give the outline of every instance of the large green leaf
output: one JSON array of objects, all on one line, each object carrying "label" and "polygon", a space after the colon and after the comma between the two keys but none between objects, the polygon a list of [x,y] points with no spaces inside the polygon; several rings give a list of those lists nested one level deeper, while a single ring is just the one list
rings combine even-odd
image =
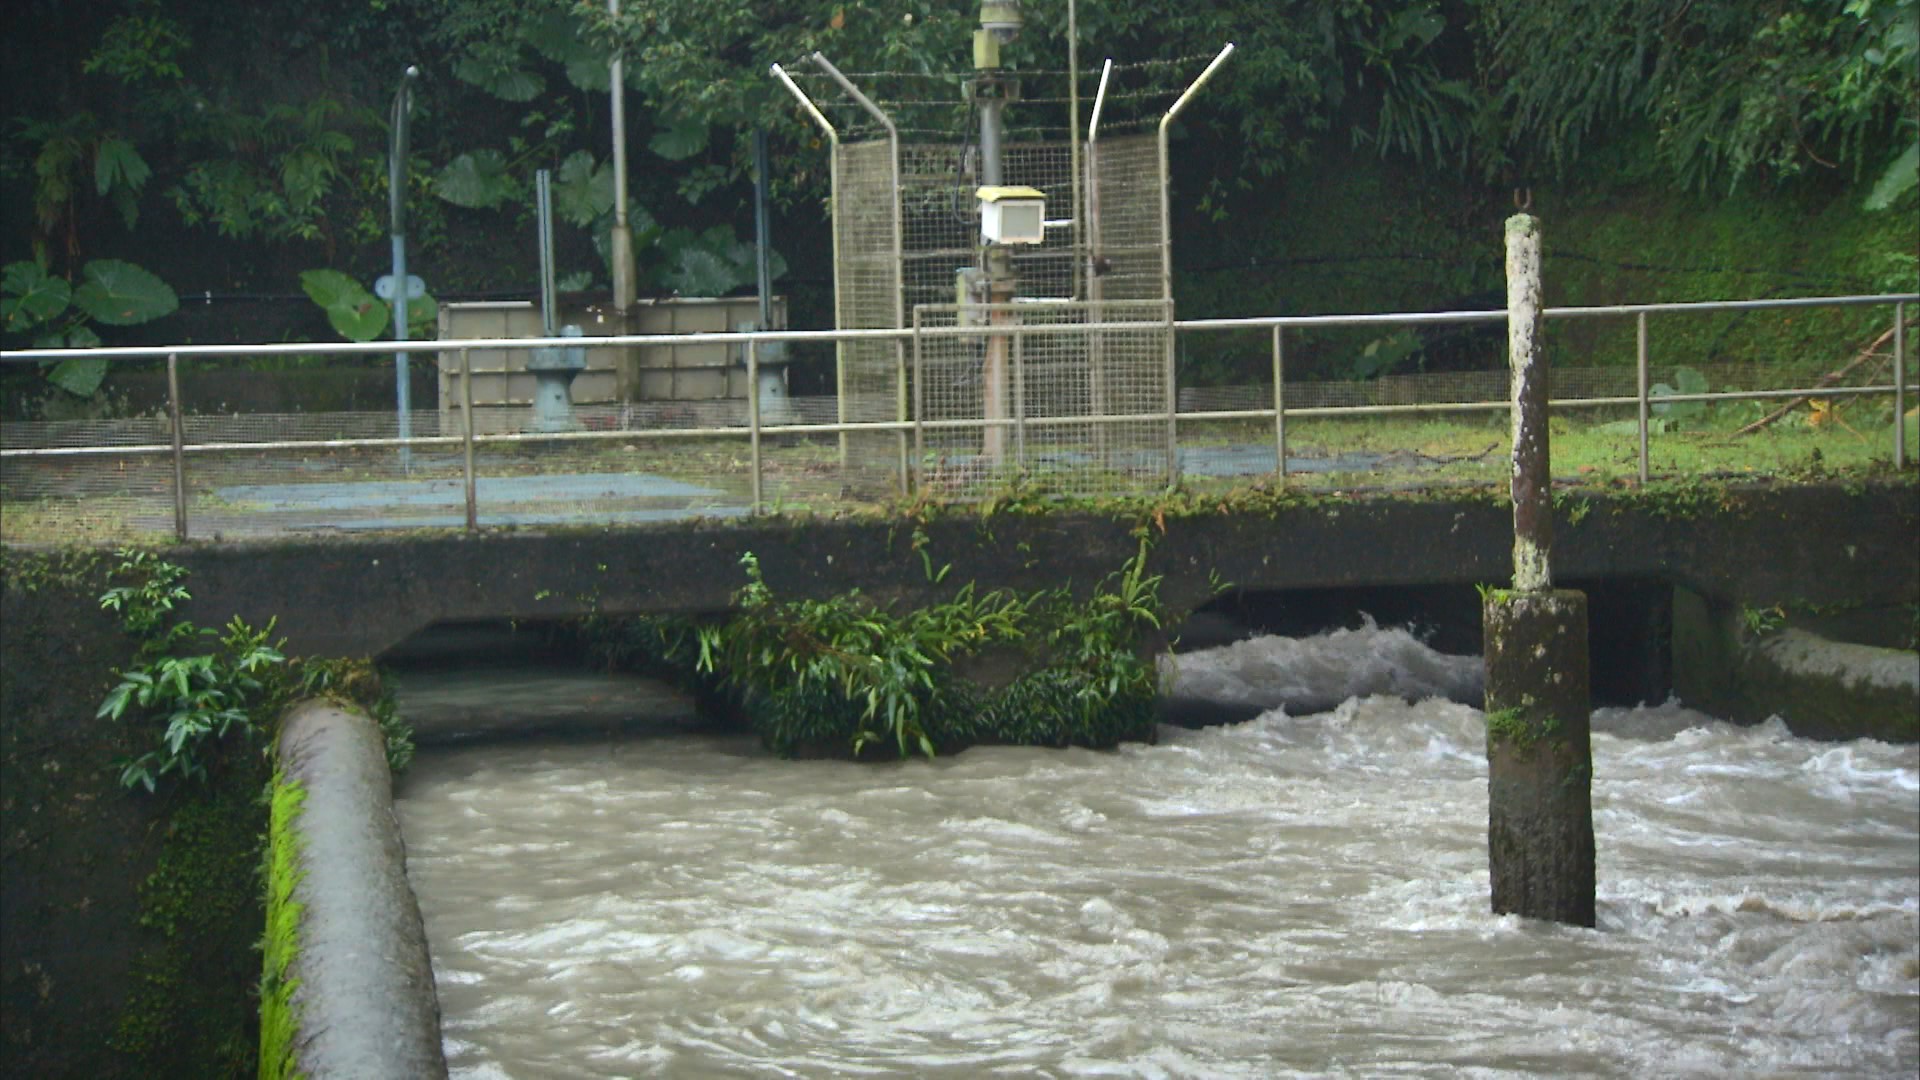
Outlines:
[{"label": "large green leaf", "polygon": [[662,282],[683,296],[698,297],[723,296],[743,283],[740,268],[723,254],[705,246],[693,245],[681,249],[662,273]]},{"label": "large green leaf", "polygon": [[655,133],[649,141],[649,147],[662,157],[676,161],[684,160],[706,150],[709,139],[709,127],[704,121],[683,117],[676,120],[669,126]]},{"label": "large green leaf", "polygon": [[64,279],[47,274],[44,268],[31,261],[21,261],[9,264],[0,273],[0,320],[8,332],[24,331],[52,320],[67,310],[71,297],[71,288]]},{"label": "large green leaf", "polygon": [[453,71],[457,78],[479,87],[493,95],[507,101],[521,103],[532,100],[545,90],[544,78],[535,73],[516,68],[499,66],[475,57],[465,57],[454,64]]},{"label": "large green leaf", "polygon": [[373,340],[385,331],[390,321],[388,307],[348,275],[333,270],[317,269],[301,273],[302,288],[313,301],[325,310],[330,323],[337,333],[351,341],[361,342]]},{"label": "large green leaf", "polygon": [[1868,210],[1886,210],[1905,192],[1920,183],[1920,140],[1915,140],[1891,165],[1878,180],[1864,203],[1864,208]]},{"label": "large green leaf", "polygon": [[461,155],[449,163],[435,179],[434,190],[438,196],[457,205],[470,208],[490,208],[507,200],[513,194],[514,186],[508,174],[503,156],[497,150],[483,150]]},{"label": "large green leaf", "polygon": [[151,169],[129,142],[117,137],[107,137],[100,140],[95,153],[95,176],[97,193],[105,196],[118,184],[137,191],[151,177]]},{"label": "large green leaf", "polygon": [[155,275],[133,264],[118,260],[91,260],[83,269],[84,283],[73,293],[73,303],[96,321],[110,325],[134,325],[151,321],[171,313],[178,308],[178,300],[173,290]]},{"label": "large green leaf", "polygon": [[562,219],[581,227],[589,226],[602,215],[611,212],[614,203],[613,174],[610,164],[595,165],[592,154],[586,151],[575,151],[561,164],[554,186],[555,210]]},{"label": "large green leaf", "polygon": [[48,381],[75,396],[84,398],[91,397],[98,389],[107,374],[108,362],[104,357],[91,356],[64,358],[47,373]]}]

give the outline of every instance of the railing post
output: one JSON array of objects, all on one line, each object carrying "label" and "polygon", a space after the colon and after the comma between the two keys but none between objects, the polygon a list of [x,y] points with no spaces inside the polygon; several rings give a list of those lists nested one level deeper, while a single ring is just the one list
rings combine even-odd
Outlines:
[{"label": "railing post", "polygon": [[1165,437],[1167,461],[1167,485],[1169,489],[1177,487],[1181,477],[1178,454],[1177,416],[1178,412],[1176,362],[1177,348],[1177,332],[1174,324],[1172,302],[1168,298],[1165,311],[1164,388],[1166,403]]},{"label": "railing post", "polygon": [[748,394],[748,414],[750,449],[751,498],[750,515],[760,515],[763,505],[761,445],[761,417],[758,387],[758,355],[757,340],[749,336],[746,345],[746,359]]},{"label": "railing post", "polygon": [[1894,460],[1896,468],[1903,468],[1906,463],[1905,417],[1906,405],[1905,364],[1905,302],[1896,302],[1894,324],[1894,360],[1893,369],[1895,393],[1894,424]]},{"label": "railing post", "polygon": [[1277,476],[1283,483],[1288,476],[1286,445],[1284,371],[1283,327],[1277,324],[1272,329],[1273,396],[1275,415],[1275,428]]},{"label": "railing post", "polygon": [[1591,804],[1590,692],[1586,596],[1578,591],[1552,589],[1550,559],[1552,520],[1550,456],[1547,425],[1548,371],[1541,347],[1541,239],[1538,219],[1522,212],[1506,222],[1509,351],[1512,370],[1512,497],[1514,518],[1513,589],[1487,591],[1483,604],[1486,746],[1489,765],[1488,844],[1492,911],[1591,927],[1595,924],[1595,859]]},{"label": "railing post", "polygon": [[1014,416],[1014,454],[1016,469],[1024,469],[1027,463],[1024,422],[1025,418],[1023,348],[1024,339],[1017,323],[1012,340],[1012,393]]},{"label": "railing post", "polygon": [[469,532],[477,531],[477,487],[475,473],[475,449],[474,445],[475,427],[472,390],[471,350],[463,347],[460,351],[463,428],[463,472],[466,527]]},{"label": "railing post", "polygon": [[917,493],[925,493],[924,465],[926,453],[924,439],[925,398],[924,391],[923,364],[922,313],[916,304],[913,316],[911,350],[911,381],[913,436],[913,490]]},{"label": "railing post", "polygon": [[1650,481],[1649,447],[1649,354],[1647,316],[1645,312],[1638,312],[1637,317],[1636,335],[1637,343],[1637,433],[1638,443],[1637,454],[1639,483],[1643,485]]},{"label": "railing post", "polygon": [[184,462],[184,428],[178,374],[178,356],[170,353],[167,366],[172,453],[175,531],[176,539],[183,542],[189,538],[189,531]]}]

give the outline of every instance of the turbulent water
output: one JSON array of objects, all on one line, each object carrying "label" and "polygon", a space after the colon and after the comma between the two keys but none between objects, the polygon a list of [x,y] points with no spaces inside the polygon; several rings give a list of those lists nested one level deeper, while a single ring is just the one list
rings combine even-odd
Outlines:
[{"label": "turbulent water", "polygon": [[[1465,705],[1373,695],[1297,718],[1277,710],[1229,728],[1161,730],[1161,742],[1105,753],[994,748],[892,767],[770,760],[749,739],[682,735],[468,746],[422,753],[400,793],[411,875],[427,921],[451,1066],[463,1077],[989,1075],[1196,1077],[1326,1075],[1910,1076],[1920,1067],[1920,749],[1865,742],[1826,745],[1793,738],[1777,723],[1741,729],[1674,706],[1598,712],[1593,736],[1600,928],[1589,932],[1488,915],[1482,716]],[[1233,683],[1276,652],[1351,653],[1356,667],[1404,645],[1371,627],[1337,644],[1272,643],[1182,659],[1181,673]],[[1405,669],[1460,673],[1450,660],[1411,653]]]}]

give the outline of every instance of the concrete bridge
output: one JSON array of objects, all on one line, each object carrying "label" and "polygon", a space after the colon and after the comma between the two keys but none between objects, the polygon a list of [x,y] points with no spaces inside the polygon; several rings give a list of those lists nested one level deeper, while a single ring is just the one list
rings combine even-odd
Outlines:
[{"label": "concrete bridge", "polygon": [[[979,514],[956,509],[923,521],[869,517],[767,517],[640,526],[371,535],[186,544],[168,554],[192,570],[190,614],[206,626],[237,614],[258,625],[274,617],[294,653],[375,656],[430,625],[490,619],[551,619],[593,614],[701,613],[724,610],[745,580],[739,558],[754,552],[770,586],[783,595],[821,597],[857,588],[880,601],[910,603],[949,593],[962,582],[1019,589],[1094,585],[1135,552],[1134,530],[1145,519],[1155,544],[1149,563],[1175,621],[1215,600],[1215,582],[1229,583],[1234,598],[1324,595],[1332,590],[1457,589],[1508,580],[1512,537],[1510,508],[1491,492],[1288,496],[1244,495],[1195,511],[1155,514],[1146,505],[1122,511]],[[1556,510],[1556,571],[1594,595],[1594,649],[1641,666],[1620,692],[1631,697],[1661,696],[1676,685],[1697,703],[1739,716],[1738,680],[1729,668],[1743,610],[1779,607],[1795,621],[1845,640],[1906,647],[1920,593],[1920,491],[1909,481],[1836,485],[1723,484],[1563,493]],[[927,578],[926,562],[953,569],[937,586]],[[1655,639],[1672,630],[1675,645],[1665,668],[1666,649]]]}]

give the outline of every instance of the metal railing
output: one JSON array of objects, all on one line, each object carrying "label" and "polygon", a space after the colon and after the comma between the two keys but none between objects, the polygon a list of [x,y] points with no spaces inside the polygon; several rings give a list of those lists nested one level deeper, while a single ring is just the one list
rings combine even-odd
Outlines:
[{"label": "metal railing", "polygon": [[[1166,425],[1168,481],[1180,481],[1177,435],[1182,423],[1271,420],[1277,479],[1288,476],[1288,419],[1506,411],[1510,402],[1494,400],[1323,406],[1287,405],[1286,338],[1288,331],[1503,323],[1505,310],[1176,320],[1161,324],[1172,333],[1197,335],[1223,331],[1269,330],[1272,372],[1272,404],[1260,408],[1181,412],[1173,379],[1174,350],[1167,350],[1167,391],[1164,410],[1077,415],[1029,415],[1017,403],[1012,417],[933,420],[903,413],[890,420],[766,424],[758,394],[761,350],[770,343],[837,343],[861,339],[893,342],[916,350],[926,338],[1013,335],[1016,355],[1027,339],[1063,334],[1138,333],[1140,322],[919,327],[894,330],[782,330],[589,338],[481,339],[365,343],[149,346],[0,352],[0,363],[23,364],[86,356],[118,361],[164,359],[167,366],[167,442],[114,445],[13,447],[0,450],[0,464],[96,457],[140,458],[166,455],[171,466],[173,534],[184,541],[191,533],[188,459],[205,453],[444,448],[460,449],[465,528],[480,529],[480,505],[475,456],[479,446],[720,438],[745,440],[750,474],[749,514],[766,511],[762,455],[770,437],[887,433],[918,443],[930,428],[981,431],[997,426],[1026,431],[1045,426],[1110,425],[1148,422]],[[1893,397],[1893,459],[1898,467],[1909,461],[1903,421],[1907,408],[1907,313],[1920,294],[1555,308],[1544,311],[1547,320],[1634,319],[1636,343],[1636,394],[1555,399],[1557,410],[1634,406],[1637,414],[1639,479],[1650,479],[1648,430],[1653,407],[1686,403],[1882,395]],[[181,360],[260,357],[392,355],[395,351],[457,356],[462,399],[460,432],[435,436],[188,442],[179,379]],[[746,372],[745,425],[482,434],[474,431],[472,391],[473,355],[478,352],[570,346],[612,348],[720,343],[741,347]],[[1649,386],[1649,317],[1717,312],[1862,306],[1892,307],[1893,362],[1891,383],[1653,394]],[[900,478],[903,487],[924,487],[919,462],[907,462],[903,450]]]}]

